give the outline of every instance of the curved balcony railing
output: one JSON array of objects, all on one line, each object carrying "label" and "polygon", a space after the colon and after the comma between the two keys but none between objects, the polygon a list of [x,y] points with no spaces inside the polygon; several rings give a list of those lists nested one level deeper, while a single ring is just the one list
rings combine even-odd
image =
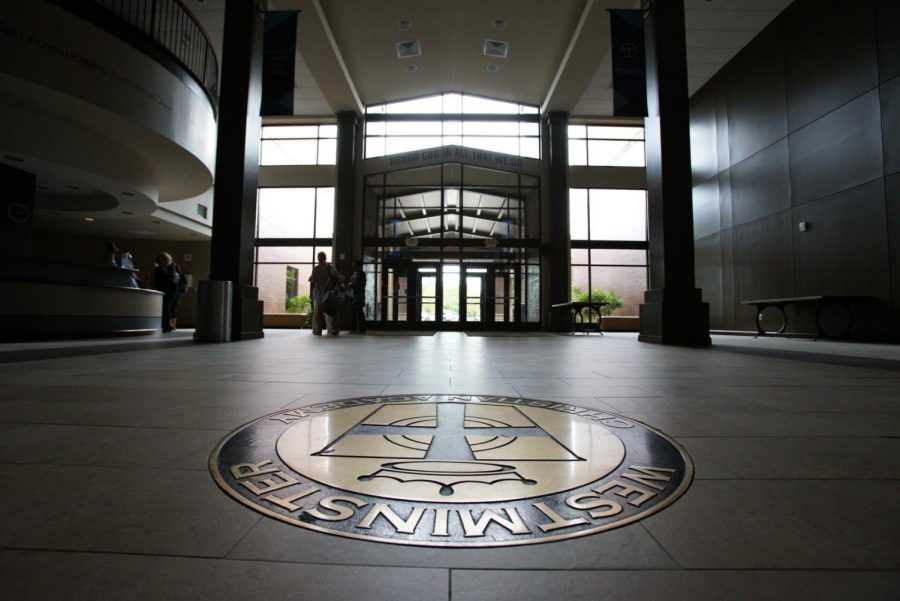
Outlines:
[{"label": "curved balcony railing", "polygon": [[91,0],[85,1],[49,0],[57,5],[99,25],[134,42],[134,33],[148,37],[178,63],[202,86],[214,108],[217,107],[219,70],[218,61],[208,35],[187,7],[179,0]]}]

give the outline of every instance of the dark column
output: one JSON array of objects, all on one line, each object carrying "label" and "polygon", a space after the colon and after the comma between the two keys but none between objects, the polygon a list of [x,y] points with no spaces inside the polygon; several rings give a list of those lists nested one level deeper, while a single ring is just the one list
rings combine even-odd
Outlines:
[{"label": "dark column", "polygon": [[262,337],[262,303],[258,299],[258,289],[252,286],[252,278],[261,122],[260,115],[263,26],[262,16],[266,3],[255,0],[232,0],[226,4],[218,124],[218,135],[215,179],[213,232],[211,250],[211,279],[233,281],[232,341]]},{"label": "dark column", "polygon": [[543,236],[542,270],[543,294],[543,311],[542,322],[545,329],[559,329],[559,325],[549,321],[549,305],[569,301],[571,276],[569,266],[570,254],[569,231],[568,173],[568,114],[564,112],[550,112],[547,122],[549,138],[549,197],[543,207],[544,222],[546,226]]},{"label": "dark column", "polygon": [[649,225],[649,263],[650,289],[645,294],[645,303],[640,306],[640,341],[656,343],[704,346],[710,344],[708,304],[702,302],[700,289],[695,288],[689,117],[683,0],[644,0],[645,19],[648,115],[645,124]]},{"label": "dark column", "polygon": [[31,257],[34,225],[34,202],[36,175],[0,163],[0,255],[26,257]]},{"label": "dark column", "polygon": [[354,246],[354,235],[356,228],[354,210],[356,195],[356,157],[355,150],[358,119],[356,112],[347,111],[338,113],[335,206],[334,213],[334,256],[332,260],[339,272],[348,277],[352,270]]}]

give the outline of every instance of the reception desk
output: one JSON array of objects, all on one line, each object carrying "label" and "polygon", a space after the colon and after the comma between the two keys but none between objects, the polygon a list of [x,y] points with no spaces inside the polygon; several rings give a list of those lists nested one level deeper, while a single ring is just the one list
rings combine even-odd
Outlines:
[{"label": "reception desk", "polygon": [[7,339],[69,337],[67,338],[146,334],[161,330],[161,317],[163,296],[161,292],[132,287],[132,270],[104,266],[50,262],[31,259],[4,257],[0,259],[0,337]]}]

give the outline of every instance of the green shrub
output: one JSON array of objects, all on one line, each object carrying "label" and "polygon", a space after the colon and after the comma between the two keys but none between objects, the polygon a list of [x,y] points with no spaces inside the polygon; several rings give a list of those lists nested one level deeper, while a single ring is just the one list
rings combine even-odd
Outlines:
[{"label": "green shrub", "polygon": [[302,295],[296,296],[289,298],[286,302],[286,311],[290,313],[294,313],[309,314],[311,311],[311,300],[309,294],[304,294]]},{"label": "green shrub", "polygon": [[587,292],[576,286],[572,286],[571,295],[572,302],[587,302],[591,301],[598,302],[606,302],[610,304],[601,308],[602,315],[607,316],[624,306],[624,299],[617,293],[613,290],[594,289],[590,296]]}]

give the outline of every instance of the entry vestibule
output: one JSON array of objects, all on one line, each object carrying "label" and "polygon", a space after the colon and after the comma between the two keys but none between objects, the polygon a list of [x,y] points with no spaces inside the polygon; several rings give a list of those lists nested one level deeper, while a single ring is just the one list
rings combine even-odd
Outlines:
[{"label": "entry vestibule", "polygon": [[532,175],[452,162],[368,175],[365,180],[364,203],[363,254],[370,283],[366,300],[367,318],[386,327],[442,329],[536,329],[540,327],[540,178]]}]

